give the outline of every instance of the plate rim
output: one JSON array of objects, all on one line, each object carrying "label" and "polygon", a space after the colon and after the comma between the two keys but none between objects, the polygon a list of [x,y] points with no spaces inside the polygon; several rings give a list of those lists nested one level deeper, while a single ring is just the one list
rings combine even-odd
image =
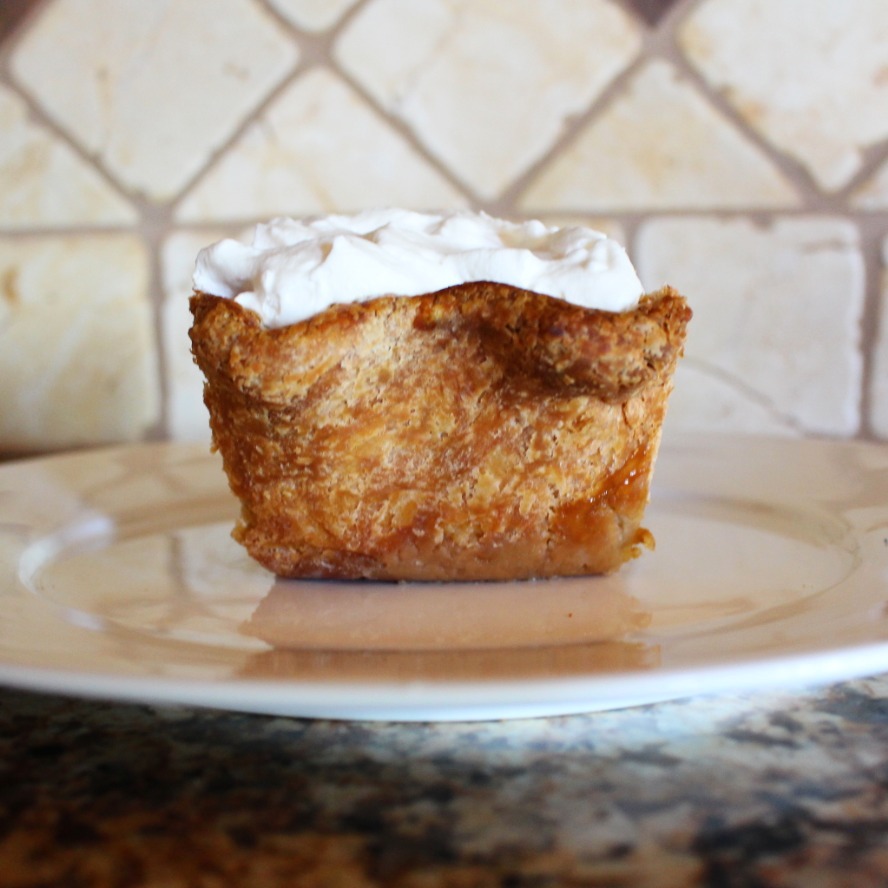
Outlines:
[{"label": "plate rim", "polygon": [[[242,676],[209,679],[159,678],[8,663],[5,649],[0,645],[0,684],[17,689],[109,700],[190,705],[294,716],[378,720],[469,720],[565,714],[653,703],[694,695],[736,691],[748,686],[750,674],[760,672],[756,686],[774,688],[794,684],[807,686],[860,677],[888,668],[888,640],[830,646],[822,650],[778,653],[763,659],[738,660],[707,666],[614,671],[581,675],[522,677],[520,690],[533,701],[512,700],[520,685],[497,678],[464,680],[373,681],[378,699],[360,707],[347,702],[369,687],[363,682],[300,681]],[[4,525],[2,498],[4,480],[26,468],[75,463],[80,460],[112,460],[119,456],[146,455],[153,466],[193,459],[215,459],[205,442],[156,441],[92,448],[59,454],[48,454],[0,463],[0,535]],[[888,444],[857,439],[779,438],[769,436],[709,434],[671,437],[664,445],[663,452],[743,440],[759,447],[817,449],[874,454],[888,462]],[[655,674],[661,686],[656,693],[635,693]],[[419,697],[432,686],[438,704],[425,702]],[[695,691],[688,693],[688,678],[695,680]]]}]

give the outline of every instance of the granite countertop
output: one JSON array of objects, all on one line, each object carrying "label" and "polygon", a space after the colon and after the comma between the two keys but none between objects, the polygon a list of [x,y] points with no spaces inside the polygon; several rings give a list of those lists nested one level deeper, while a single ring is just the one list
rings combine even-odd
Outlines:
[{"label": "granite countertop", "polygon": [[101,886],[384,886],[508,886],[512,888],[591,885],[620,886],[863,886],[888,884],[888,675],[821,690],[701,698],[581,716],[483,723],[399,724],[300,720],[193,709],[94,702],[10,691],[0,691],[0,885],[10,888]]}]

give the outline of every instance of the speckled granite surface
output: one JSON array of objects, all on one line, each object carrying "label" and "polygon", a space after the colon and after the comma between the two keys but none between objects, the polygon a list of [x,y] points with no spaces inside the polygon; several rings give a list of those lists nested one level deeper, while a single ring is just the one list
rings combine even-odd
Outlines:
[{"label": "speckled granite surface", "polygon": [[253,886],[506,886],[520,888],[567,885],[860,886],[888,884],[888,676],[836,686],[821,692],[700,699],[577,717],[473,724],[374,724],[296,720],[175,708],[138,707],[0,691],[0,883],[7,888],[46,886]]}]

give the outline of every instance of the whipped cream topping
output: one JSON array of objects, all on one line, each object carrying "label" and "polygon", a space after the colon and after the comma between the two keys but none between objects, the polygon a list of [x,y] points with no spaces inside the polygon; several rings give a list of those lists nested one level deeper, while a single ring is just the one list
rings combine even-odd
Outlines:
[{"label": "whipped cream topping", "polygon": [[617,312],[635,307],[644,289],[625,251],[618,243],[597,231],[582,227],[551,228],[539,221],[514,223],[471,211],[434,214],[389,209],[295,220],[281,217],[256,227],[251,245],[227,238],[199,252],[192,283],[197,291],[234,300],[259,314],[266,328],[282,327],[309,318],[335,303],[364,301],[380,296],[415,296],[462,283],[487,281],[505,284],[559,298],[581,306]]}]

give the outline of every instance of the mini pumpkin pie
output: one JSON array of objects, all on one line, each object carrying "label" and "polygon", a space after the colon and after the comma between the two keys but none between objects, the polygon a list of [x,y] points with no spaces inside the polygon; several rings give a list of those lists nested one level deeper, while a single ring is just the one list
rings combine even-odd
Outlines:
[{"label": "mini pumpkin pie", "polygon": [[437,215],[390,210],[304,220],[276,220],[259,228],[251,247],[227,239],[198,256],[190,333],[194,357],[205,377],[204,395],[216,448],[242,512],[233,534],[255,560],[279,576],[392,580],[503,580],[612,572],[654,541],[642,523],[674,372],[691,314],[684,298],[669,287],[645,296],[625,252],[605,236],[585,228],[552,229],[538,222],[512,223],[473,213]]}]

